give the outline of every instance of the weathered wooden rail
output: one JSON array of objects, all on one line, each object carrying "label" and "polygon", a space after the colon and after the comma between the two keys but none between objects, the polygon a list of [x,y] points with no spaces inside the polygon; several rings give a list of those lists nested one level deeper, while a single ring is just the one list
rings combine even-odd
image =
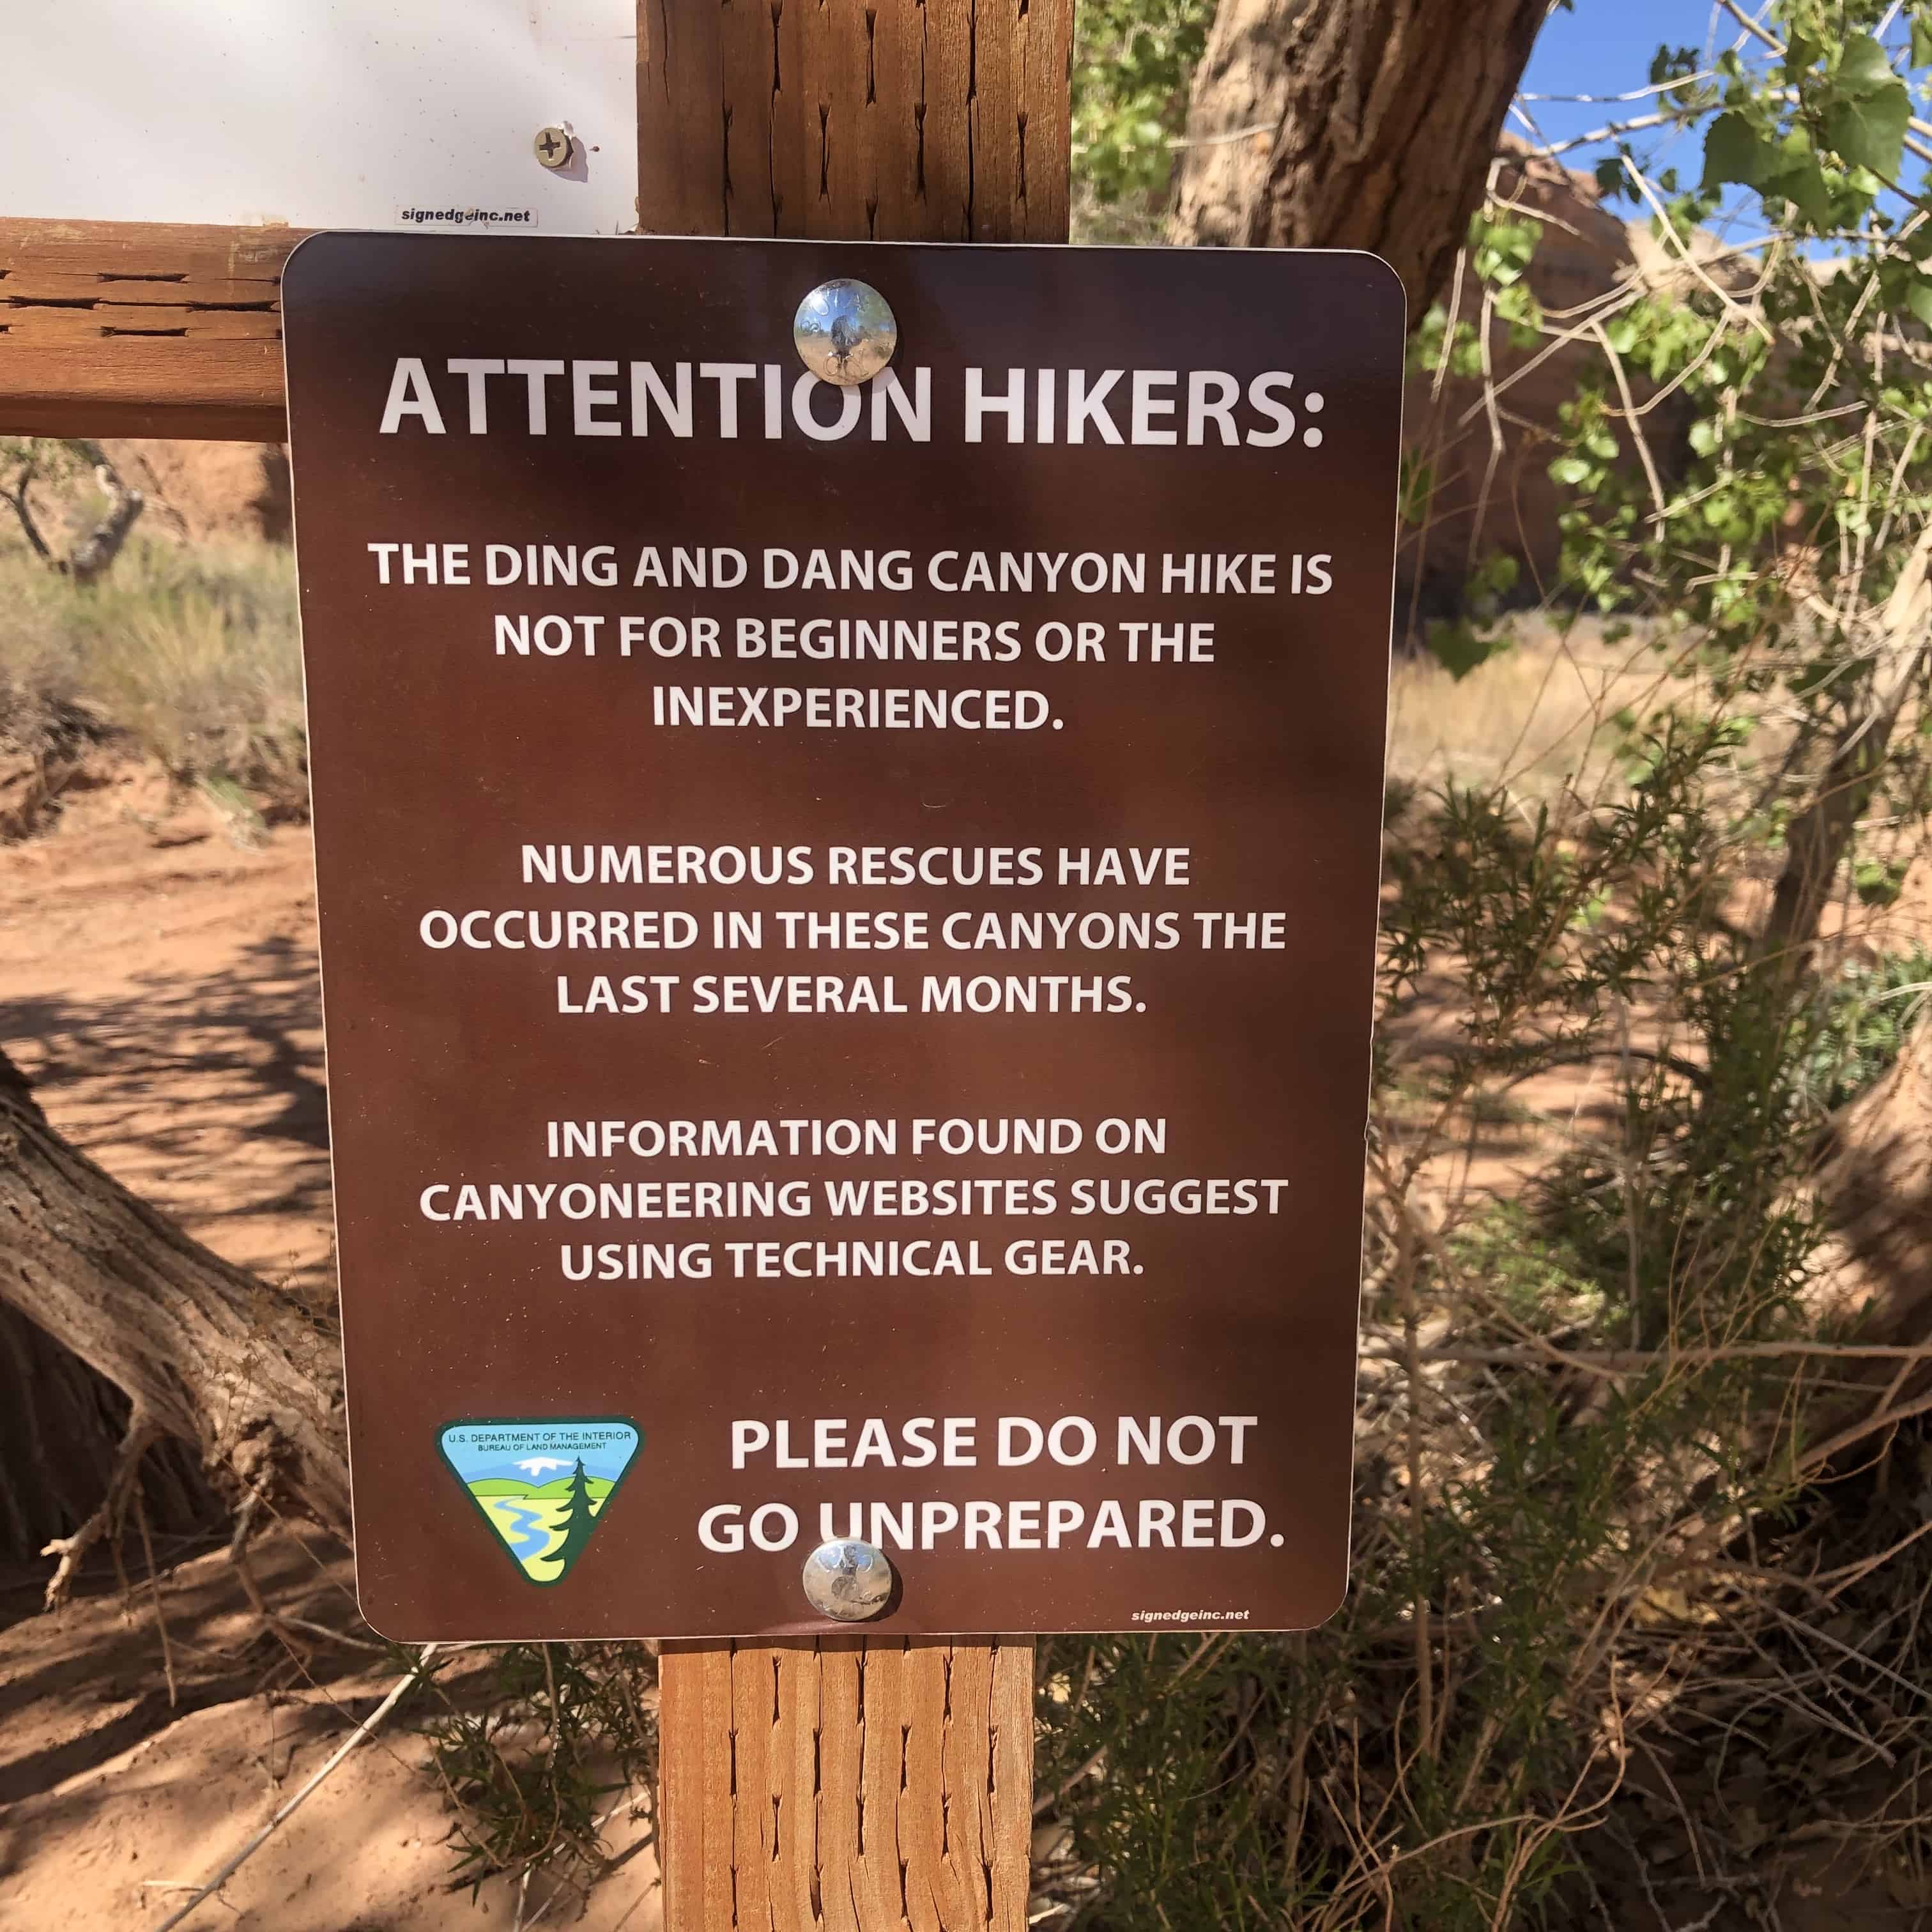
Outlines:
[{"label": "weathered wooden rail", "polygon": [[280,441],[284,436],[279,280],[282,265],[305,230],[185,225],[0,220],[0,434],[67,436],[135,436]]}]

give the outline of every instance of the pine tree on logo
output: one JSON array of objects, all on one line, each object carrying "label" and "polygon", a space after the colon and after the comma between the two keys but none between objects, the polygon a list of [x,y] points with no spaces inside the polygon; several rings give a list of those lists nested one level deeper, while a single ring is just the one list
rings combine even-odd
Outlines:
[{"label": "pine tree on logo", "polygon": [[438,1433],[440,1455],[523,1580],[542,1588],[560,1583],[594,1537],[644,1438],[634,1423],[622,1418],[471,1418],[448,1424]]},{"label": "pine tree on logo", "polygon": [[554,1554],[560,1565],[559,1576],[568,1572],[588,1543],[594,1526],[592,1502],[584,1462],[579,1456],[572,1478],[566,1514],[562,1520],[565,1538]]}]

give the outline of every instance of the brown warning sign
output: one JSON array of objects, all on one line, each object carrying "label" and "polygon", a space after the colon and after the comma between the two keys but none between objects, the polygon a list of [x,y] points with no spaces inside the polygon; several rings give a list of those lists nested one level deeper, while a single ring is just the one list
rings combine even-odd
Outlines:
[{"label": "brown warning sign", "polygon": [[[806,1562],[828,1540],[870,1543],[891,1566],[891,1594],[866,1629],[960,1634],[1312,1624],[1346,1585],[1354,1347],[1403,316],[1395,276],[1364,255],[328,235],[303,244],[284,278],[358,1572],[369,1619],[410,1640],[766,1634],[838,1628],[806,1595]],[[836,280],[866,284],[897,331],[889,363],[846,384],[880,350],[830,325],[795,343],[801,302]]]}]

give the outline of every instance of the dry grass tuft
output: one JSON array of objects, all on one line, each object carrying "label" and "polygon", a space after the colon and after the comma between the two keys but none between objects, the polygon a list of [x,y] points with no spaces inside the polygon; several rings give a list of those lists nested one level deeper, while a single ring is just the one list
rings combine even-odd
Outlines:
[{"label": "dry grass tuft", "polygon": [[1545,626],[1526,628],[1515,643],[1457,680],[1431,656],[1398,657],[1391,682],[1388,772],[1393,783],[1427,788],[1451,780],[1461,784],[1503,783],[1528,796],[1546,796],[1582,778],[1585,767],[1600,766],[1616,735],[1613,721],[1620,712],[1650,710],[1676,683],[1666,652],[1660,652],[1648,629],[1617,638],[1587,618],[1562,631]]},{"label": "dry grass tuft", "polygon": [[0,743],[40,760],[87,739],[124,737],[158,760],[182,786],[242,789],[272,816],[306,809],[306,748],[292,555],[277,546],[235,544],[195,548],[130,544],[106,580],[85,590],[47,570],[21,550],[0,555]]}]

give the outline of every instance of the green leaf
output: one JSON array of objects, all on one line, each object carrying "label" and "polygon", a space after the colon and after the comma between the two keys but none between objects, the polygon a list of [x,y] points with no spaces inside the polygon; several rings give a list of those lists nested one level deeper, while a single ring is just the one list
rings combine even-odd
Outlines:
[{"label": "green leaf", "polygon": [[1570,455],[1557,459],[1550,466],[1550,474],[1556,482],[1566,487],[1579,488],[1588,482],[1596,472],[1596,466],[1588,459],[1580,455]]},{"label": "green leaf", "polygon": [[1713,122],[1706,135],[1703,184],[1708,190],[1731,183],[1756,186],[1773,152],[1751,123],[1742,113],[1730,112],[1720,116]]},{"label": "green leaf", "polygon": [[1713,454],[1721,446],[1723,437],[1722,424],[1719,418],[1701,418],[1693,424],[1689,432],[1689,441],[1694,453],[1699,456],[1707,458]]},{"label": "green leaf", "polygon": [[1506,595],[1514,588],[1520,578],[1520,566],[1518,559],[1509,553],[1498,551],[1486,557],[1469,575],[1465,593],[1472,598],[1483,597],[1490,598]]},{"label": "green leaf", "polygon": [[1914,69],[1932,64],[1932,26],[1922,20],[1915,18],[1911,24],[1910,63]]},{"label": "green leaf", "polygon": [[1604,327],[1605,338],[1612,350],[1619,356],[1628,356],[1636,346],[1638,338],[1636,322],[1626,313],[1612,318]]},{"label": "green leaf", "polygon": [[1831,195],[1808,136],[1801,129],[1792,129],[1768,158],[1768,164],[1756,184],[1763,193],[1774,194],[1791,202],[1815,230],[1826,230],[1833,225],[1834,213]]},{"label": "green leaf", "polygon": [[1902,86],[1892,67],[1890,59],[1882,44],[1870,35],[1858,34],[1848,39],[1834,78],[1840,93],[1855,99],[1873,98],[1888,87]]},{"label": "green leaf", "polygon": [[1795,85],[1801,76],[1815,66],[1823,50],[1820,42],[1798,32],[1792,32],[1787,38],[1785,70],[1787,82]]},{"label": "green leaf", "polygon": [[1427,626],[1426,646],[1457,682],[1505,646],[1505,640],[1498,637],[1482,637],[1466,622],[1453,622],[1436,621]]},{"label": "green leaf", "polygon": [[1918,280],[1910,288],[1906,296],[1906,304],[1912,314],[1929,328],[1932,328],[1932,284]]},{"label": "green leaf", "polygon": [[1864,98],[1842,100],[1833,104],[1825,117],[1825,130],[1828,141],[1850,167],[1868,168],[1884,179],[1896,180],[1910,113],[1910,100],[1907,88],[1896,81]]},{"label": "green leaf", "polygon": [[1869,858],[1856,862],[1852,872],[1854,887],[1860,900],[1868,906],[1885,906],[1894,903],[1900,896],[1904,880],[1904,868]]}]

